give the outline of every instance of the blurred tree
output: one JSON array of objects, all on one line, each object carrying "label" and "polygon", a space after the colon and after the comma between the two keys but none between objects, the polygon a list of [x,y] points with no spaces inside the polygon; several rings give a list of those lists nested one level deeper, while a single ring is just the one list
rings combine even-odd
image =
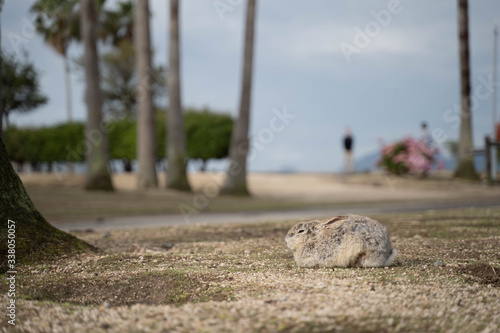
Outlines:
[{"label": "blurred tree", "polygon": [[36,170],[40,163],[44,162],[48,164],[50,173],[52,169],[53,162],[80,162],[84,160],[85,152],[84,124],[74,122],[47,127],[18,129],[20,128],[11,127],[4,132],[5,142],[8,155],[11,160],[21,164],[28,161]]},{"label": "blurred tree", "polygon": [[22,113],[31,111],[47,102],[47,97],[41,94],[37,71],[32,63],[25,56],[25,60],[18,60],[12,55],[1,54],[2,59],[1,76],[2,85],[9,89],[3,89],[1,97],[2,101],[3,113],[5,120],[6,127],[8,127],[8,117],[11,112],[18,112]]},{"label": "blurred tree", "polygon": [[101,61],[102,75],[103,109],[106,116],[113,119],[128,117],[135,117],[136,111],[135,63],[134,50],[132,44],[128,41],[122,41],[116,48],[102,55]]},{"label": "blurred tree", "polygon": [[53,0],[38,0],[31,6],[31,12],[35,15],[34,22],[37,32],[42,35],[46,43],[50,45],[57,53],[63,57],[65,71],[66,105],[68,121],[72,122],[71,82],[70,75],[70,68],[67,55],[68,46],[72,41],[80,38],[80,26],[79,13],[75,10],[79,0],[66,0],[58,1],[56,5]]},{"label": "blurred tree", "polygon": [[170,22],[169,55],[168,90],[169,104],[167,119],[167,142],[168,146],[167,151],[168,166],[167,173],[167,188],[187,191],[191,190],[187,177],[186,170],[187,166],[185,136],[185,130],[183,121],[181,101],[180,82],[179,45],[179,0],[170,0]]},{"label": "blurred tree", "polygon": [[6,150],[10,160],[15,162],[22,163],[25,161],[25,154],[22,150],[26,147],[23,143],[23,131],[18,129],[14,125],[5,130],[4,135],[4,139]]},{"label": "blurred tree", "polygon": [[[13,126],[9,127],[5,132],[5,143],[8,155],[11,160],[19,163],[28,162],[35,164],[42,162],[48,163],[69,161],[70,162],[79,162],[84,161],[85,153],[85,147],[87,143],[85,136],[85,127],[84,123],[76,122],[71,123],[59,124],[50,127],[30,128],[17,128]],[[108,123],[108,127],[112,129],[109,133],[110,152],[111,158],[131,161],[135,159],[136,151],[136,122],[132,119],[121,119]]]},{"label": "blurred tree", "polygon": [[102,115],[102,101],[96,40],[96,10],[94,0],[81,0],[81,10],[82,34],[84,46],[86,89],[87,118],[86,131],[86,136],[90,144],[86,152],[87,174],[87,178],[85,186],[86,190],[114,190],[108,168],[109,153],[106,129],[103,122]]},{"label": "blurred tree", "polygon": [[98,32],[99,38],[104,42],[108,42],[112,45],[117,47],[124,41],[133,42],[134,32],[134,6],[131,0],[119,1],[114,9],[104,9],[100,11],[100,16],[99,18],[100,24]]},{"label": "blurred tree", "polygon": [[155,126],[156,140],[156,151],[157,161],[159,161],[166,158],[167,143],[166,124],[167,123],[166,119],[166,115],[167,111],[165,110],[157,110],[155,113],[155,117],[156,121]]},{"label": "blurred tree", "polygon": [[55,126],[56,133],[54,135],[57,139],[58,144],[59,144],[57,161],[77,162],[81,162],[85,160],[85,124],[82,122],[74,122],[70,124],[63,124]]},{"label": "blurred tree", "polygon": [[[96,249],[81,240],[50,225],[38,211],[30,199],[21,181],[9,162],[3,141],[0,139],[0,192],[0,227],[5,231],[0,233],[0,250],[4,255],[8,253],[7,231],[8,225],[12,225],[15,231],[16,249],[16,265],[25,262],[41,261],[46,262],[59,259],[62,254],[69,254],[79,252],[95,251]],[[6,255],[0,267],[0,273],[4,273],[9,269]],[[11,218],[15,222],[10,222]]]},{"label": "blurred tree", "polygon": [[193,110],[189,110],[185,114],[185,118],[187,142],[187,154],[190,159],[198,159],[202,161],[201,171],[206,171],[206,162],[210,159],[219,159],[226,158],[228,155],[233,123],[231,115],[209,112],[206,108],[200,112]]},{"label": "blurred tree", "polygon": [[39,162],[43,156],[40,155],[40,150],[42,142],[40,135],[39,130],[31,128],[21,129],[14,127],[8,127],[4,134],[7,152],[10,159],[22,165],[25,162],[29,162],[35,164]]},{"label": "blurred tree", "polygon": [[469,46],[468,17],[468,0],[458,0],[459,30],[460,53],[461,75],[461,96],[460,135],[458,151],[458,160],[457,167],[455,171],[455,177],[469,179],[480,179],[475,170],[473,160],[473,156],[468,150],[473,147],[472,136],[471,99],[470,71]]},{"label": "blurred tree", "polygon": [[136,12],[135,23],[135,39],[137,78],[138,121],[137,155],[138,165],[138,187],[143,188],[158,187],[156,171],[155,117],[153,101],[153,85],[155,84],[153,68],[151,62],[150,27],[149,16],[150,18],[149,5],[149,0],[137,0],[135,12]]},{"label": "blurred tree", "polygon": [[[128,117],[135,118],[137,113],[138,95],[138,83],[135,52],[132,44],[128,41],[124,40],[115,48],[104,54],[101,59],[102,76],[103,110],[107,118],[114,119],[118,119]],[[152,74],[148,83],[151,84],[152,93],[155,103],[159,104],[159,101],[165,97],[165,68],[161,66],[155,66],[153,70]]]},{"label": "blurred tree", "polygon": [[40,155],[40,161],[47,162],[50,173],[52,170],[52,164],[55,162],[80,162],[84,160],[85,154],[85,138],[84,134],[85,130],[84,123],[74,122],[72,123],[60,124],[49,127],[45,127],[38,129],[38,134],[36,135],[41,143]]},{"label": "blurred tree", "polygon": [[[5,131],[4,140],[8,155],[11,160],[19,163],[28,162],[36,165],[42,162],[48,163],[61,162],[80,162],[85,160],[87,140],[85,136],[85,125],[82,121],[37,128],[19,128],[12,126]],[[207,109],[201,110],[189,109],[183,114],[186,127],[188,157],[192,159],[199,159],[204,162],[210,159],[218,159],[227,157],[233,122],[230,115],[213,112]],[[136,158],[137,138],[137,121],[131,118],[108,121],[109,134],[110,158],[123,160],[124,166]],[[159,121],[155,123],[156,140],[156,154],[161,158],[165,158],[165,140],[160,139],[165,137],[165,112],[157,111],[156,117]]]},{"label": "blurred tree", "polygon": [[459,143],[457,141],[451,140],[449,140],[443,143],[445,147],[456,161],[458,158],[459,147]]},{"label": "blurred tree", "polygon": [[112,129],[109,133],[110,154],[112,159],[119,159],[122,161],[124,170],[128,172],[132,171],[131,167],[131,163],[136,157],[136,147],[137,125],[136,120],[129,118],[126,118],[113,121],[109,125]]},{"label": "blurred tree", "polygon": [[249,149],[249,141],[248,137],[250,116],[253,58],[254,33],[256,0],[248,0],[247,6],[245,35],[243,75],[239,115],[232,133],[230,152],[230,165],[227,174],[225,183],[221,190],[221,193],[235,195],[249,195],[246,179],[247,169],[247,156]]},{"label": "blurred tree", "polygon": [[30,162],[33,171],[39,171],[40,163],[42,160],[43,136],[45,133],[36,129],[32,128],[26,131],[25,136],[26,141],[31,142],[31,144],[24,147],[25,152],[26,156],[26,160]]}]

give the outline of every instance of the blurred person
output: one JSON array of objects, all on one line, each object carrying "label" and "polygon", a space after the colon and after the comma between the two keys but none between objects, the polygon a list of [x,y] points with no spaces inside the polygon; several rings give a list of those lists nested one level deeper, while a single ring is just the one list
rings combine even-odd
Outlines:
[{"label": "blurred person", "polygon": [[345,130],[345,135],[343,140],[344,150],[344,172],[347,173],[353,173],[354,171],[354,161],[352,153],[354,140],[351,129],[348,126]]},{"label": "blurred person", "polygon": [[421,136],[421,140],[428,148],[432,148],[433,146],[433,140],[431,135],[429,134],[428,129],[427,123],[425,121],[421,123],[421,132],[422,132]]}]

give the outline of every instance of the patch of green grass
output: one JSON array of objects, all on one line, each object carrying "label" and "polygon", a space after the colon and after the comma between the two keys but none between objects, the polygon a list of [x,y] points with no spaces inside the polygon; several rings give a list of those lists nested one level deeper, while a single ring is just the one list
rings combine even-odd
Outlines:
[{"label": "patch of green grass", "polygon": [[232,289],[228,286],[222,286],[220,278],[205,271],[203,274],[190,272],[178,271],[174,269],[151,271],[151,267],[140,270],[128,266],[118,261],[119,256],[110,256],[106,257],[107,267],[99,273],[92,271],[96,268],[92,262],[85,269],[85,276],[80,276],[78,267],[73,266],[71,270],[67,272],[52,271],[45,274],[41,277],[36,274],[28,274],[18,275],[18,279],[24,283],[18,287],[19,297],[28,300],[44,301],[85,305],[99,305],[105,303],[112,305],[127,305],[139,303],[152,304],[168,304],[177,305],[215,300],[230,300],[234,298]]}]

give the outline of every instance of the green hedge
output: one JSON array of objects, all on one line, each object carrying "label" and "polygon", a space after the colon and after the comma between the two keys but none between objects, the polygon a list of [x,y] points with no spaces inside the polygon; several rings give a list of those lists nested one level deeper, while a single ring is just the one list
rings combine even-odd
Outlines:
[{"label": "green hedge", "polygon": [[[75,162],[84,161],[86,145],[93,140],[85,138],[85,123],[75,122],[76,123],[60,124],[48,127],[32,128],[25,128],[9,127],[4,133],[4,140],[10,160],[18,162]],[[187,154],[190,159],[200,159],[205,162],[209,159],[220,159],[228,156],[233,121],[230,115],[212,112],[207,109],[199,110],[190,109],[185,112],[185,121],[187,148]],[[136,159],[137,122],[128,118],[107,123],[108,137],[111,158],[132,160]],[[159,111],[156,118],[157,158],[165,158],[166,148],[165,112]]]}]

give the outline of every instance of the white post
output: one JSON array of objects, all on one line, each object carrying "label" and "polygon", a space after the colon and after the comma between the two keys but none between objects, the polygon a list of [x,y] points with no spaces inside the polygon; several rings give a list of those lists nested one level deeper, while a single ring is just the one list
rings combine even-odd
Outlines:
[{"label": "white post", "polygon": [[[496,126],[497,118],[496,113],[497,103],[497,92],[496,88],[497,76],[497,46],[498,28],[498,24],[496,20],[494,26],[493,61],[493,83],[494,81],[493,88],[493,119],[492,127],[493,125],[492,140],[494,142],[496,142]],[[491,178],[494,182],[496,180],[497,170],[497,147],[494,145],[492,145],[491,153],[492,153]]]}]

